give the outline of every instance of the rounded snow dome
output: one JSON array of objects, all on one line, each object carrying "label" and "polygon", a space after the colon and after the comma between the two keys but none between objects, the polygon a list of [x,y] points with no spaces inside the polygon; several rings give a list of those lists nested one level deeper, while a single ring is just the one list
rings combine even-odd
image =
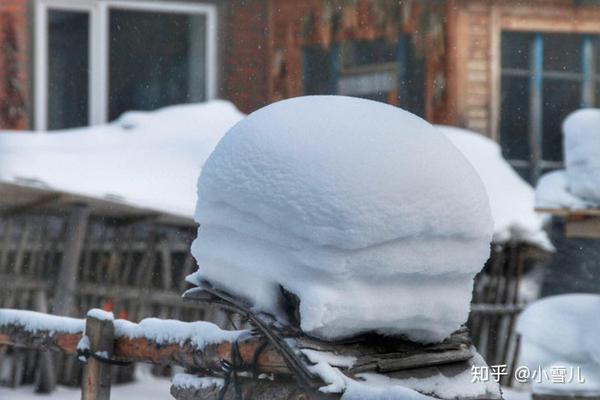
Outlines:
[{"label": "rounded snow dome", "polygon": [[566,118],[563,124],[565,161],[568,180],[568,188],[571,193],[594,204],[600,203],[600,109],[587,108],[575,111]]},{"label": "rounded snow dome", "polygon": [[485,188],[473,167],[445,136],[424,120],[399,108],[369,100],[339,96],[309,96],[280,101],[254,112],[234,126],[223,138],[205,164],[199,180],[196,218],[200,225],[198,238],[192,248],[200,268],[191,281],[205,280],[251,300],[257,308],[278,314],[277,304],[281,286],[300,298],[301,327],[306,331],[325,338],[346,336],[370,330],[393,334],[403,334],[420,341],[441,340],[464,322],[468,313],[473,278],[488,257],[493,224]]}]

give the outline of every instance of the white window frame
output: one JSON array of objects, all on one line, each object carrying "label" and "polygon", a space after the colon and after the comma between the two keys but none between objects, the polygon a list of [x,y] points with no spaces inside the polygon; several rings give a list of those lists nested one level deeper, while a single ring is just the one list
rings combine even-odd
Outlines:
[{"label": "white window frame", "polygon": [[206,66],[206,100],[214,99],[216,95],[217,81],[217,53],[216,46],[217,24],[217,10],[215,5],[179,2],[123,0],[37,0],[35,10],[34,86],[34,102],[35,112],[34,121],[35,129],[39,131],[47,130],[48,110],[48,10],[85,11],[89,13],[90,22],[89,29],[89,73],[88,82],[89,86],[88,119],[89,126],[108,122],[108,76],[109,10],[114,9],[122,9],[192,14],[198,14],[206,16]]}]

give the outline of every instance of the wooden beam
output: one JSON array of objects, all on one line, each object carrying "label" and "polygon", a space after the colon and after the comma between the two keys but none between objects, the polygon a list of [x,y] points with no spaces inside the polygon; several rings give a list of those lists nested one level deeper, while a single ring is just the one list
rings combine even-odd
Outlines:
[{"label": "wooden beam", "polygon": [[[232,343],[228,341],[206,345],[203,349],[199,349],[190,343],[157,343],[146,338],[132,338],[125,336],[116,336],[113,345],[114,351],[113,355],[116,360],[150,363],[164,365],[177,365],[194,370],[204,370],[221,371],[222,367],[221,360],[231,361]],[[82,332],[75,333],[57,332],[38,330],[34,332],[27,331],[21,326],[12,324],[10,325],[0,325],[0,345],[6,345],[25,348],[40,348],[70,354],[77,354],[76,348],[82,336]],[[269,346],[260,353],[257,361],[258,371],[269,374],[290,374],[285,362],[275,349]],[[243,362],[252,363],[255,352],[262,343],[262,339],[253,335],[239,341],[239,349]]]},{"label": "wooden beam", "polygon": [[600,216],[600,209],[597,208],[593,209],[579,209],[557,208],[536,208],[535,211],[541,213],[551,214],[551,215],[564,217],[571,216]]},{"label": "wooden beam", "polygon": [[0,217],[9,217],[27,212],[47,205],[56,202],[63,196],[59,193],[49,193],[41,195],[37,198],[31,201],[13,206],[0,211]]}]

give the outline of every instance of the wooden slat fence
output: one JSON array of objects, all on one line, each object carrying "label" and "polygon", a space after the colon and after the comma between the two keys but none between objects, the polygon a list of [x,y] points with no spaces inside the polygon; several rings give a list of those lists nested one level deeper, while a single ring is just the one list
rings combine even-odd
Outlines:
[{"label": "wooden slat fence", "polygon": [[472,304],[468,325],[474,345],[490,366],[506,366],[507,375],[502,377],[504,386],[512,386],[513,371],[516,366],[519,347],[519,338],[515,331],[515,326],[518,316],[526,305],[521,297],[520,288],[525,273],[547,257],[547,253],[523,243],[508,243],[501,246],[494,246],[491,256],[483,270],[475,279]]},{"label": "wooden slat fence", "polygon": [[[197,231],[193,222],[179,225],[157,222],[150,216],[116,218],[92,213],[81,203],[57,211],[43,212],[24,208],[12,213],[0,213],[0,307],[32,310],[76,317],[82,317],[89,308],[102,308],[112,311],[121,318],[137,321],[147,317],[171,318],[185,321],[212,320],[224,327],[230,323],[230,318],[219,310],[181,301],[181,295],[187,287],[185,276],[196,270],[195,262],[190,252],[190,245]],[[38,372],[39,356],[35,351],[12,351],[10,358],[0,350],[0,379],[4,370],[4,383],[13,386],[32,382]],[[74,359],[54,360],[59,365],[57,379],[59,383],[77,385],[82,373]]]}]

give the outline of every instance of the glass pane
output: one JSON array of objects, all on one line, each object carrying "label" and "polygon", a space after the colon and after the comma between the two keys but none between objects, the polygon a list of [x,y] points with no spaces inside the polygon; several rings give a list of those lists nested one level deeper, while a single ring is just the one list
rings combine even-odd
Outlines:
[{"label": "glass pane", "polygon": [[580,72],[582,64],[582,54],[581,56],[583,36],[571,34],[544,34],[544,65],[543,67],[545,71],[557,71]]},{"label": "glass pane", "polygon": [[530,33],[512,32],[503,32],[501,40],[502,68],[521,69],[530,69],[530,63],[531,53],[530,51],[531,45],[534,35]]},{"label": "glass pane", "polygon": [[206,101],[206,19],[204,15],[194,15],[125,10],[110,10],[109,73],[109,119],[114,119],[127,110],[151,110],[173,104]]},{"label": "glass pane", "polygon": [[305,94],[317,95],[318,94],[336,94],[337,81],[333,69],[333,62],[332,58],[336,52],[329,49],[325,49],[321,46],[312,46],[304,48],[304,72]]},{"label": "glass pane", "polygon": [[392,62],[396,61],[397,56],[396,55],[398,46],[396,42],[390,42],[383,39],[376,39],[378,40],[366,41],[361,41],[347,42],[343,47],[342,55],[344,67],[348,67]]},{"label": "glass pane", "polygon": [[503,76],[501,84],[501,104],[500,127],[500,140],[504,156],[510,159],[528,160],[530,158],[529,133],[529,101],[530,95],[529,78],[523,77]]},{"label": "glass pane", "polygon": [[564,119],[569,113],[581,107],[581,83],[576,81],[552,79],[545,79],[543,83],[543,126],[542,149],[542,156],[544,160],[557,161],[563,160],[562,143],[563,143],[561,126]]},{"label": "glass pane", "polygon": [[425,86],[426,74],[425,58],[417,50],[409,36],[405,36],[400,40],[405,40],[405,54],[401,55],[400,60],[403,64],[401,67],[402,71],[399,84],[400,103],[401,107],[413,113],[422,117],[425,115],[425,96],[426,90]]},{"label": "glass pane", "polygon": [[60,129],[88,125],[89,78],[89,16],[87,12],[54,10],[48,10],[48,129]]}]

